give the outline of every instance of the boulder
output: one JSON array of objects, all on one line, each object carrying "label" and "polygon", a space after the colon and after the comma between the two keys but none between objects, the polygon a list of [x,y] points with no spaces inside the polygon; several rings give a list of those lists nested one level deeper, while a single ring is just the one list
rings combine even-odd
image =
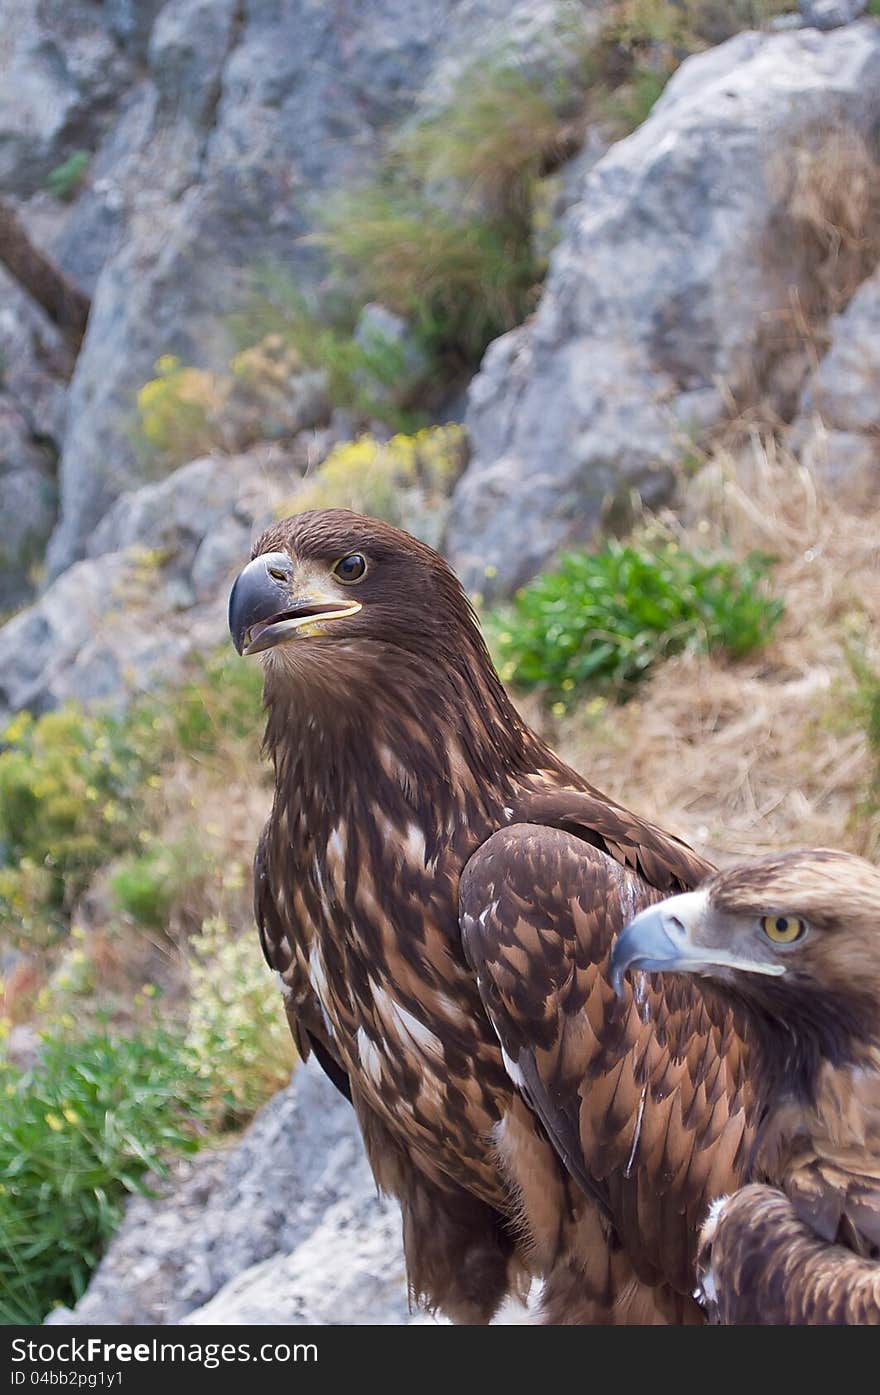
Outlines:
[{"label": "boulder", "polygon": [[853,22],[863,15],[867,7],[867,0],[800,0],[800,13],[805,25],[821,30],[830,30]]},{"label": "boulder", "polygon": [[209,654],[227,640],[226,613],[229,583],[249,556],[252,541],[293,494],[308,460],[321,458],[327,443],[311,432],[292,449],[265,447],[244,455],[209,457],[189,463],[164,479],[122,496],[89,541],[89,556],[65,571],[32,605],[19,612],[0,629],[0,722],[23,706],[39,714],[69,699],[85,702],[99,700],[121,709],[132,694],[179,677],[192,654]]},{"label": "boulder", "polygon": [[829,347],[803,392],[799,414],[791,429],[792,445],[799,450],[802,461],[828,483],[836,493],[867,502],[876,502],[880,480],[880,396],[877,385],[880,380],[880,271],[876,272],[858,288],[846,309],[829,323]]},{"label": "boulder", "polygon": [[410,1320],[397,1204],[378,1198],[352,1108],[334,1088],[314,1060],[296,1069],[292,1085],[265,1105],[241,1140],[222,1153],[204,1154],[179,1168],[175,1187],[162,1201],[133,1198],[124,1221],[75,1311],[57,1310],[48,1320],[54,1324],[291,1323],[405,1323]]},{"label": "boulder", "polygon": [[0,270],[0,529],[0,613],[22,604],[34,593],[36,577],[57,513],[56,459],[63,429],[67,382],[72,365],[60,333],[44,313],[4,271]]},{"label": "boulder", "polygon": [[[531,321],[492,344],[471,387],[467,419],[474,454],[453,499],[448,545],[453,561],[469,588],[485,593],[510,591],[540,568],[557,548],[589,538],[609,504],[634,488],[652,505],[671,493],[677,463],[726,414],[730,401],[747,401],[772,381],[774,361],[792,348],[778,328],[789,321],[793,293],[808,295],[811,264],[799,253],[780,167],[784,152],[820,129],[847,128],[868,137],[880,120],[880,24],[866,20],[826,34],[810,29],[771,34],[745,33],[682,64],[646,122],[585,174],[579,202],[570,210],[538,310]],[[790,374],[781,373],[790,397]]]},{"label": "boulder", "polygon": [[880,269],[858,288],[845,310],[829,323],[830,346],[808,384],[802,400],[802,414],[819,416],[826,427],[837,431],[880,434]]}]

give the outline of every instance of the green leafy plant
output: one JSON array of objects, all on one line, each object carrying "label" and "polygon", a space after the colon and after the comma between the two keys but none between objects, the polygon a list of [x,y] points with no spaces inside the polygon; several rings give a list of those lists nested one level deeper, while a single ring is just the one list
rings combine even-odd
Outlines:
[{"label": "green leafy plant", "polygon": [[742,562],[698,558],[671,543],[651,548],[608,541],[599,553],[573,552],[563,557],[555,570],[541,575],[518,592],[510,606],[488,617],[488,629],[504,679],[522,688],[543,688],[548,696],[562,702],[573,692],[588,687],[611,690],[624,698],[658,661],[687,647],[724,651],[739,658],[765,642],[783,612],[783,602],[767,594],[765,583],[770,559],[757,554]]},{"label": "green leafy plant", "polygon": [[145,1174],[163,1175],[168,1155],[191,1151],[197,1146],[196,1127],[202,1108],[203,1081],[193,1067],[181,1033],[155,1026],[125,1037],[105,1028],[79,1038],[59,1026],[43,1039],[38,1063],[24,1073],[0,1060],[0,1322],[38,1324],[52,1305],[76,1301],[120,1219],[127,1194],[145,1190]]},{"label": "green leafy plant", "polygon": [[48,175],[47,186],[53,196],[63,201],[70,201],[78,191],[84,181],[90,160],[89,152],[79,149],[60,165],[54,168]]}]

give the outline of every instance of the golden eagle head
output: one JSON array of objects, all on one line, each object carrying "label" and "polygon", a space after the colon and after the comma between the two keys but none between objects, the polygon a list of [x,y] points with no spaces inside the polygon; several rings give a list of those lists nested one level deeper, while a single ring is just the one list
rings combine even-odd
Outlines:
[{"label": "golden eagle head", "polygon": [[771,855],[756,862],[715,873],[696,890],[667,899],[639,913],[619,935],[609,965],[613,984],[619,993],[627,969],[695,974],[711,980],[716,991],[760,1012],[764,1021],[790,1034],[811,1034],[818,1052],[831,1056],[851,1050],[857,1037],[867,1046],[880,1040],[880,869],[852,855],[827,848]]}]

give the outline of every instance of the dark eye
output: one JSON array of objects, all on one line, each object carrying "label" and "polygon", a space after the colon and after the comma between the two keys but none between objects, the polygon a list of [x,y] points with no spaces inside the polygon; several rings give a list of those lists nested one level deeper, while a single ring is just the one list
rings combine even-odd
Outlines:
[{"label": "dark eye", "polygon": [[796,943],[806,932],[806,924],[801,918],[792,916],[779,915],[762,917],[761,926],[764,933],[774,944],[786,945]]},{"label": "dark eye", "polygon": [[333,571],[340,581],[349,584],[357,582],[363,578],[367,569],[366,559],[360,553],[354,553],[343,558],[334,564]]}]

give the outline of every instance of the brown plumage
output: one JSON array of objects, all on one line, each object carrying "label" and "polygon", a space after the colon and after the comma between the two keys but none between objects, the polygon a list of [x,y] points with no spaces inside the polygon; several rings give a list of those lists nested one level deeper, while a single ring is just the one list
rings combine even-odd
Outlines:
[{"label": "brown plumage", "polygon": [[699,974],[705,1002],[726,1005],[743,1020],[752,1046],[750,1080],[757,1097],[754,1140],[745,1175],[752,1184],[714,1203],[702,1232],[698,1267],[708,1310],[718,1322],[752,1324],[880,1323],[880,869],[848,854],[823,849],[778,855],[713,876],[698,891],[673,897],[640,913],[618,938],[611,970],[618,983],[628,967],[679,974]]},{"label": "brown plumage", "polygon": [[303,1055],[312,1050],[355,1107],[377,1183],[401,1200],[410,1287],[420,1299],[463,1321],[486,1321],[527,1275],[544,1275],[544,1318],[551,1322],[701,1321],[692,1297],[697,1229],[712,1197],[739,1184],[752,1141],[754,1104],[747,1049],[727,1008],[705,1000],[688,980],[641,982],[620,1001],[607,982],[608,955],[615,933],[643,906],[695,885],[712,870],[684,844],[609,800],[563,763],[518,717],[493,669],[469,604],[451,570],[436,553],[396,529],[345,511],[303,513],[268,530],[232,591],[229,623],[239,651],[265,653],[266,742],[276,770],[275,802],[256,855],[256,910],[264,952],[281,977],[293,1034]]}]

